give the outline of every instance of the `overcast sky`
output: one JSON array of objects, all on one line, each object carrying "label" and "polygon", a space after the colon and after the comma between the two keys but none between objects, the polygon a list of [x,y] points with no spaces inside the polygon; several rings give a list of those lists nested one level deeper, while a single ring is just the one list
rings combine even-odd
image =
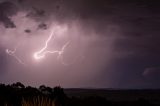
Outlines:
[{"label": "overcast sky", "polygon": [[[0,82],[8,84],[19,81],[27,85],[37,86],[44,84],[52,87],[53,86],[60,85],[63,87],[72,87],[76,88],[80,87],[87,88],[85,87],[108,88],[159,88],[160,74],[160,35],[160,15],[159,13],[160,9],[158,1],[148,0],[69,0],[0,0]],[[69,42],[60,56],[56,53],[53,54],[47,53],[43,59],[37,60],[33,57],[34,53],[42,49],[45,45],[46,40],[48,39],[52,31],[54,34],[48,43],[48,45],[45,51],[61,51],[65,44]],[[7,50],[14,51],[15,48],[17,50],[13,53],[9,54]]]}]

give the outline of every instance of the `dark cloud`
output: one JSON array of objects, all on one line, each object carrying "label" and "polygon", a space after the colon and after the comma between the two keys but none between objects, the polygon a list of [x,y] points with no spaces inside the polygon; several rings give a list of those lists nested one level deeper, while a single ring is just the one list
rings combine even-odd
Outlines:
[{"label": "dark cloud", "polygon": [[12,16],[16,14],[18,10],[16,6],[16,5],[11,2],[5,1],[7,2],[4,2],[0,3],[0,20],[4,25],[6,28],[15,28],[16,27],[14,23],[11,19],[11,15]]},{"label": "dark cloud", "polygon": [[31,30],[30,29],[26,29],[25,32],[27,33],[31,33]]},{"label": "dark cloud", "polygon": [[41,29],[46,30],[47,29],[47,25],[44,23],[42,23],[38,25],[38,29]]},{"label": "dark cloud", "polygon": [[37,20],[38,20],[38,17],[39,19],[44,17],[45,15],[45,11],[34,7],[32,7],[32,10],[25,16],[28,17],[33,18]]},{"label": "dark cloud", "polygon": [[19,4],[20,3],[22,3],[26,0],[17,0]]}]

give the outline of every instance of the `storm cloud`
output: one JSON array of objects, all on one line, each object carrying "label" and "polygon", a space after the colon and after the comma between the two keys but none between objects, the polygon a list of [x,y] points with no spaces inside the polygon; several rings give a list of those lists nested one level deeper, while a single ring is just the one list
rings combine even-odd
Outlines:
[{"label": "storm cloud", "polygon": [[[126,88],[132,87],[133,88],[151,87],[145,83],[148,81],[151,83],[156,81],[152,78],[146,79],[142,73],[149,67],[159,67],[160,59],[159,55],[160,51],[158,45],[160,45],[159,40],[160,40],[159,33],[160,22],[159,15],[159,2],[148,0],[129,0],[131,1],[123,0],[119,1],[113,0],[71,0],[67,1],[63,0],[19,0],[7,1],[3,0],[0,4],[0,21],[2,24],[0,27],[1,36],[0,37],[1,51],[4,51],[8,48],[13,50],[16,46],[17,48],[16,55],[24,61],[26,62],[27,66],[24,66],[18,63],[12,56],[8,56],[5,52],[1,53],[2,57],[4,55],[8,57],[1,59],[0,66],[5,74],[2,74],[3,78],[1,78],[1,82],[12,83],[10,82],[20,81],[26,84],[31,84],[36,86],[44,83],[51,86],[59,84],[65,87],[103,87]],[[49,54],[43,61],[37,62],[33,59],[33,53],[44,46],[44,42],[50,34],[52,29],[58,29],[55,33],[56,38],[50,42],[48,50],[60,50],[65,43],[69,41],[71,42],[64,53],[64,61],[71,64],[77,57],[81,57],[75,63],[67,66],[65,66],[58,60],[56,54]],[[157,88],[157,84],[153,84],[152,87]]]}]

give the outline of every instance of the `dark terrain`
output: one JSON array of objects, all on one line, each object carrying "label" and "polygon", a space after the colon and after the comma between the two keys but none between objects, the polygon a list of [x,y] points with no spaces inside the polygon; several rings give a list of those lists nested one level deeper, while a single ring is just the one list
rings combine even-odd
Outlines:
[{"label": "dark terrain", "polygon": [[148,103],[160,105],[160,90],[158,89],[139,89],[133,90],[121,89],[117,90],[119,89],[66,89],[64,90],[68,97],[78,97],[82,98],[94,96],[97,97],[102,97],[109,101],[111,101],[115,103],[123,103],[127,102],[125,103],[132,102],[130,103],[135,102],[142,102],[142,101],[147,103],[148,101]]},{"label": "dark terrain", "polygon": [[22,83],[18,82],[10,85],[0,84],[0,106],[159,106],[160,104],[160,90],[158,89],[152,90],[154,89],[138,90],[130,90],[118,89],[120,90],[114,89],[81,89],[77,88],[71,89],[64,89],[59,86],[53,88],[42,85],[38,88],[36,88],[29,86],[25,87]]}]

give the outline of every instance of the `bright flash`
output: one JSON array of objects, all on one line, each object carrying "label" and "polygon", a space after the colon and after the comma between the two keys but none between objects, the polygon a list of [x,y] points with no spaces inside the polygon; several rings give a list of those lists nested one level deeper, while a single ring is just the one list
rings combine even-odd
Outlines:
[{"label": "bright flash", "polygon": [[[76,58],[71,62],[69,63],[64,61],[64,54],[65,50],[68,46],[70,43],[69,41],[64,44],[60,50],[48,50],[48,45],[51,40],[53,40],[54,42],[55,38],[54,31],[56,30],[52,30],[51,34],[49,36],[46,40],[44,46],[45,47],[43,47],[39,50],[33,53],[33,58],[36,60],[40,60],[46,57],[47,54],[57,54],[57,59],[64,65],[70,65],[75,63],[76,61],[81,59],[83,57],[81,56],[77,56],[77,58]],[[17,47],[13,50],[6,49],[5,52],[9,55],[13,57],[21,64],[26,65],[19,57],[19,56],[16,55]],[[59,28],[58,26],[58,31],[56,31],[56,35],[58,32],[58,35],[62,35],[64,31],[68,30],[66,29],[68,28],[65,28],[61,30],[60,26]],[[60,31],[59,29],[60,28]]]},{"label": "bright flash", "polygon": [[[47,54],[51,54],[58,53],[58,54],[60,57],[63,53],[65,48],[68,46],[69,42],[68,42],[64,45],[60,51],[56,50],[57,51],[53,50],[55,51],[46,51],[46,50],[48,46],[48,44],[52,38],[54,34],[54,31],[52,31],[50,35],[47,40],[46,39],[45,45],[42,49],[34,53],[34,55],[33,55],[36,60],[43,59],[46,55]],[[53,40],[54,40],[54,39],[53,38]]]},{"label": "bright flash", "polygon": [[45,57],[45,56],[44,52],[48,45],[48,43],[51,39],[53,35],[53,30],[52,32],[48,39],[46,40],[45,45],[41,50],[34,53],[34,58],[38,60],[39,59],[41,59]]}]

